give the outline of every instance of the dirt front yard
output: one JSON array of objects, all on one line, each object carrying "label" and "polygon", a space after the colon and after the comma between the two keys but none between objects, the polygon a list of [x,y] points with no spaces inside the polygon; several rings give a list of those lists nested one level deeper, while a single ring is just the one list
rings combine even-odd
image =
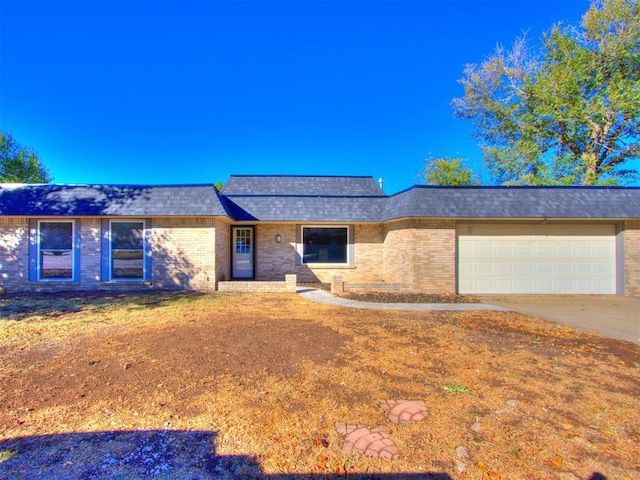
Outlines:
[{"label": "dirt front yard", "polygon": [[[76,294],[1,295],[0,299],[0,478],[303,478],[304,474],[316,477],[384,478],[483,479],[629,479],[640,478],[640,347],[512,313],[494,312],[408,312],[347,309],[309,302],[294,294],[217,294],[157,293],[137,294]],[[381,459],[345,449],[344,424],[361,427],[381,427],[397,453]],[[422,401],[427,410],[425,420],[394,424],[383,407],[401,400]]]}]

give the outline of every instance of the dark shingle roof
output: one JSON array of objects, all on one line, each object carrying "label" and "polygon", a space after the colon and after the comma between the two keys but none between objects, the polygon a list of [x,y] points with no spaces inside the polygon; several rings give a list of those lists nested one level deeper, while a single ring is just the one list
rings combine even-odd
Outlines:
[{"label": "dark shingle roof", "polygon": [[5,185],[0,185],[0,215],[25,216],[117,216],[121,215],[132,216],[198,216],[203,215],[212,216],[226,216],[227,212],[214,187],[210,185],[161,186],[125,185],[58,185],[54,184],[32,185]]},{"label": "dark shingle roof", "polygon": [[383,216],[382,220],[407,217],[469,218],[640,218],[640,188],[592,187],[444,187],[416,186],[390,197]]},{"label": "dark shingle roof", "polygon": [[385,194],[371,176],[311,176],[289,175],[231,175],[221,191],[225,195],[286,195],[290,196],[305,195],[338,196],[384,196]]},{"label": "dark shingle roof", "polygon": [[0,215],[11,216],[225,216],[237,221],[348,222],[375,222],[411,217],[476,219],[543,218],[640,219],[640,188],[592,187],[438,187],[416,186],[389,197],[382,191],[371,177],[236,176],[232,176],[220,194],[212,185],[20,185],[0,184]]},{"label": "dark shingle roof", "polygon": [[388,198],[371,176],[294,176],[290,175],[262,176],[248,176],[232,175],[222,190],[223,195],[256,218],[263,221],[307,221],[330,222],[364,222],[379,221]]},{"label": "dark shingle roof", "polygon": [[326,196],[289,196],[285,195],[277,196],[239,196],[233,195],[228,197],[240,207],[258,220],[265,221],[292,221],[343,222],[375,222],[380,220],[388,197],[360,197],[352,196],[348,197]]}]

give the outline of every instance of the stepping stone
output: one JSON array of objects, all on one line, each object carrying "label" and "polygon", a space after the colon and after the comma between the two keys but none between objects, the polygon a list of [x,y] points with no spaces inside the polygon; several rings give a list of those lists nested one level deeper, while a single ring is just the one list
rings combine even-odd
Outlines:
[{"label": "stepping stone", "polygon": [[399,451],[393,441],[389,436],[386,427],[382,426],[371,427],[337,422],[335,424],[336,433],[345,438],[345,443],[342,449],[343,453],[349,453],[356,452],[373,457],[388,458],[395,458],[399,456]]},{"label": "stepping stone", "polygon": [[425,420],[429,413],[428,409],[424,402],[420,400],[380,400],[379,403],[387,415],[387,419],[392,423],[396,424],[421,421]]}]

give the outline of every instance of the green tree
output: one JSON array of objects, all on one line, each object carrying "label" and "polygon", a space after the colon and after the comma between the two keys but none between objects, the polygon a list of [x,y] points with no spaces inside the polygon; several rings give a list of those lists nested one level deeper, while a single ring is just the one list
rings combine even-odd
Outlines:
[{"label": "green tree", "polygon": [[12,135],[0,130],[0,182],[7,183],[48,183],[53,180],[47,169],[42,163],[36,151],[29,147],[24,147],[14,140]]},{"label": "green tree", "polygon": [[471,120],[476,128],[475,134],[483,151],[486,165],[494,181],[504,184],[616,185],[629,183],[639,178],[638,169],[632,165],[640,159],[640,2],[636,0],[594,0],[578,27],[555,26],[543,36],[541,50],[534,52],[527,48],[526,38],[517,39],[510,52],[498,46],[494,55],[482,64],[467,65],[461,82],[465,96],[453,99],[452,105],[456,116]]},{"label": "green tree", "polygon": [[467,167],[462,159],[458,158],[442,158],[430,157],[427,161],[424,173],[425,180],[427,185],[458,186],[464,186],[479,185],[479,181],[471,168]]}]

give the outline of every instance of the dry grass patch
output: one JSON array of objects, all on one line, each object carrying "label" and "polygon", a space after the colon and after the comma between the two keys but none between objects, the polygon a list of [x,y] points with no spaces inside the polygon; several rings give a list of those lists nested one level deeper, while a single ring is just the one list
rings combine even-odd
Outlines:
[{"label": "dry grass patch", "polygon": [[[638,380],[640,356],[639,347],[511,313],[493,312],[407,312],[346,309],[309,302],[293,294],[268,295],[156,293],[131,295],[0,297],[0,477],[10,476],[31,461],[31,473],[54,475],[59,467],[67,478],[81,478],[107,471],[115,475],[217,478],[307,474],[437,473],[442,478],[539,478],[588,479],[597,472],[613,480],[640,476],[640,388]],[[387,426],[401,456],[390,460],[342,454],[343,439],[335,432],[334,422]],[[423,399],[430,413],[426,421],[404,425],[388,424],[378,402],[382,399]],[[138,451],[131,431],[138,431],[150,448]],[[460,446],[465,448],[469,458],[461,459]]]}]

